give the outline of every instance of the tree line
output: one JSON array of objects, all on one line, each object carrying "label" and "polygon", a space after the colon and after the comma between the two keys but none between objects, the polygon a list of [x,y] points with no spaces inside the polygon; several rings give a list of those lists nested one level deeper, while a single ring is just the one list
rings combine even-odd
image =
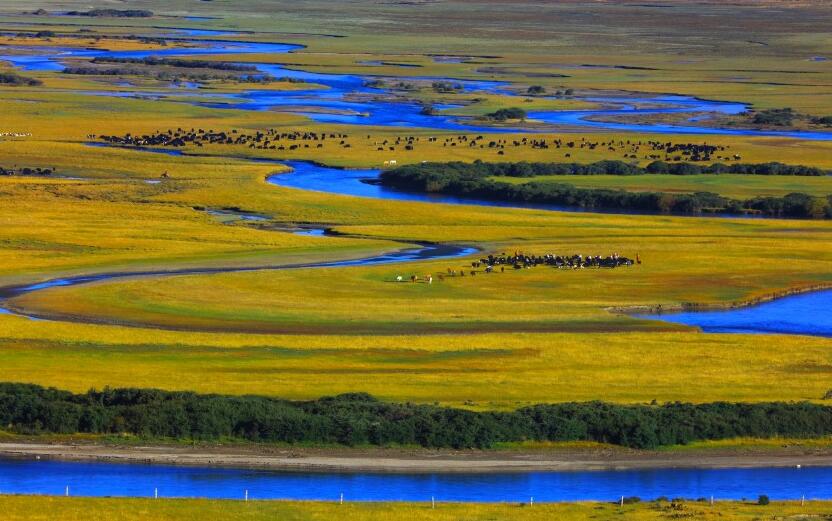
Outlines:
[{"label": "tree line", "polygon": [[485,162],[478,160],[469,163],[465,162],[426,163],[398,167],[396,171],[415,170],[424,173],[467,175],[481,177],[503,176],[508,177],[528,177],[558,175],[645,175],[649,174],[664,175],[713,175],[726,174],[749,175],[815,176],[831,175],[832,171],[801,165],[789,165],[777,162],[755,163],[757,164],[739,163],[730,164],[716,163],[705,165],[689,162],[676,162],[654,161],[643,167],[637,164],[618,160],[603,160],[591,163],[561,162]]},{"label": "tree line", "polygon": [[238,64],[229,62],[220,62],[216,61],[168,58],[151,56],[142,58],[127,58],[97,57],[90,61],[95,64],[104,63],[113,63],[140,64],[150,66],[167,66],[181,68],[192,68],[221,70],[243,72],[257,72],[257,67],[253,65]]},{"label": "tree line", "polygon": [[4,85],[21,86],[38,86],[42,85],[42,81],[37,79],[24,77],[14,73],[6,72],[2,72],[0,75],[0,84]]},{"label": "tree line", "polygon": [[93,390],[80,394],[28,384],[0,383],[0,425],[12,432],[30,434],[130,434],[145,438],[164,438],[182,440],[203,440],[236,439],[257,442],[270,442],[355,445],[410,445],[434,448],[488,448],[502,442],[543,441],[592,441],[643,449],[708,440],[742,437],[782,437],[813,438],[832,434],[832,407],[809,403],[669,403],[661,405],[626,405],[598,402],[542,404],[507,412],[480,412],[433,405],[382,402],[365,393],[353,393],[307,401],[294,401],[258,396],[235,396],[130,388]]},{"label": "tree line", "polygon": [[780,197],[756,197],[744,200],[728,198],[712,192],[678,193],[656,192],[631,192],[624,190],[600,188],[580,188],[571,184],[547,181],[531,181],[520,185],[492,179],[493,176],[530,177],[545,175],[638,175],[648,173],[658,174],[666,165],[679,176],[706,167],[710,173],[744,173],[750,175],[820,175],[818,169],[769,163],[757,165],[726,165],[703,167],[691,163],[673,164],[654,162],[645,168],[620,161],[601,161],[593,164],[561,163],[427,163],[407,165],[383,172],[379,181],[382,185],[409,191],[446,194],[455,196],[522,203],[549,204],[594,209],[608,209],[643,212],[689,214],[711,213],[744,214],[757,214],[773,217],[814,218],[832,218],[832,196],[818,197],[802,193],[793,193]]},{"label": "tree line", "polygon": [[68,16],[105,17],[141,18],[153,17],[154,13],[148,10],[134,9],[127,9],[123,10],[108,8],[97,8],[87,11],[69,11],[64,14]]}]

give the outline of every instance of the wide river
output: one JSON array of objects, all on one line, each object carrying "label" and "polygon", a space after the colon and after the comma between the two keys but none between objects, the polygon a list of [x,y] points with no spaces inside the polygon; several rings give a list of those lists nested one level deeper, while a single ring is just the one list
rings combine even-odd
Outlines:
[{"label": "wide river", "polygon": [[614,501],[623,496],[638,496],[644,499],[667,497],[734,499],[755,499],[763,493],[774,499],[796,499],[805,498],[832,499],[832,468],[824,467],[623,470],[551,472],[445,474],[299,473],[246,469],[130,464],[0,459],[0,493],[63,495],[69,489],[69,495],[153,497],[157,490],[160,497],[195,497],[243,499],[247,490],[250,499],[293,499],[338,501],[343,493],[345,501],[430,501],[432,497],[439,501],[494,502],[528,502],[533,497],[536,502],[591,500]]},{"label": "wide river", "polygon": [[[251,499],[312,499],[337,500],[342,493],[347,501],[392,500],[429,501],[432,496],[439,501],[535,501],[614,500],[621,496],[751,498],[763,493],[777,499],[795,499],[802,496],[832,499],[832,469],[824,467],[732,469],[679,469],[573,472],[539,472],[500,474],[392,474],[286,473],[239,469],[0,459],[0,493],[65,494],[95,496],[152,496],[157,489],[161,497],[186,497],[241,498],[247,490]],[[374,76],[310,73],[272,64],[257,64],[259,71],[277,76],[298,78],[321,86],[292,92],[261,90],[231,95],[204,94],[195,83],[164,92],[130,91],[128,84],[119,90],[84,92],[89,95],[154,97],[188,102],[211,107],[261,111],[285,108],[303,113],[315,121],[393,127],[414,127],[485,132],[494,131],[471,120],[446,115],[423,115],[419,104],[382,99],[383,90],[366,85]],[[744,104],[666,95],[585,98],[600,105],[596,110],[533,112],[530,117],[543,122],[575,128],[651,133],[722,134],[793,137],[817,140],[832,140],[832,132],[777,132],[709,127],[701,113],[734,114],[747,110]],[[752,308],[715,313],[692,313],[651,317],[701,326],[706,331],[731,332],[777,332],[831,336],[829,311],[832,307],[832,290],[811,295],[792,297]],[[268,54],[285,54],[302,48],[296,45],[218,40],[233,33],[194,30],[177,36],[199,47],[148,52],[72,49],[17,48],[0,58],[24,70],[63,70],[62,59],[73,57],[121,57]],[[295,172],[271,177],[270,182],[284,186],[362,196],[450,203],[487,203],[396,192],[360,181],[377,176],[377,171],[350,171],[329,169],[302,162],[286,162]],[[424,245],[385,255],[317,266],[343,266],[471,255],[477,250],[463,247]],[[696,126],[655,123],[627,123],[596,120],[608,116],[687,113]],[[79,284],[126,275],[117,274],[54,280],[26,287],[6,288],[5,297],[55,286]],[[512,95],[508,84],[490,81],[453,80],[468,90]],[[155,272],[145,276],[163,276],[171,273]]]}]

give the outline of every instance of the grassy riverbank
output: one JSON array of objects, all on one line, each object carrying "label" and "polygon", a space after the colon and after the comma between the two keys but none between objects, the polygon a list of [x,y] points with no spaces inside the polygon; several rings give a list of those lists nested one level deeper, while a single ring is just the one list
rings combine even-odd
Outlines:
[{"label": "grassy riverbank", "polygon": [[638,521],[660,520],[675,517],[702,519],[756,520],[790,518],[822,518],[832,510],[832,503],[821,501],[809,501],[802,505],[798,502],[776,502],[763,506],[751,502],[721,501],[713,505],[689,501],[679,503],[661,502],[619,506],[614,504],[586,502],[570,504],[480,504],[438,503],[435,509],[425,503],[346,503],[259,501],[225,501],[190,499],[159,499],[73,498],[22,496],[0,496],[0,507],[8,521],[85,521],[110,520],[129,521],[151,518],[162,521],[185,521],[198,519],[229,518],[244,520],[286,519],[291,520],[324,520],[339,517],[355,520],[383,519],[432,520],[441,521],[464,520],[468,521],[506,519],[530,521],[556,519],[567,521],[591,518],[601,521],[619,519]]},{"label": "grassy riverbank", "polygon": [[[367,200],[267,186],[263,179],[282,167],[250,163],[230,156],[308,159],[339,166],[380,167],[384,161],[479,160],[591,161],[623,158],[626,140],[712,143],[750,162],[778,161],[831,168],[832,143],[797,139],[607,133],[560,133],[522,137],[612,143],[591,149],[512,147],[445,145],[457,133],[315,124],[298,114],[221,110],[189,105],[188,93],[142,81],[135,89],[148,94],[163,87],[165,99],[128,99],[81,95],[75,90],[119,90],[109,78],[75,78],[52,72],[26,72],[43,86],[0,86],[4,131],[32,134],[0,141],[0,165],[54,166],[58,174],[86,179],[0,178],[1,284],[10,285],[79,273],[202,266],[245,266],[355,257],[403,247],[397,239],[470,243],[484,250],[641,255],[645,264],[622,270],[567,272],[539,269],[446,280],[436,284],[394,284],[395,277],[461,270],[471,259],[393,266],[144,279],[46,291],[17,299],[12,305],[46,315],[93,318],[108,325],[77,325],[0,316],[0,377],[80,390],[107,385],[151,385],[163,388],[307,398],[358,390],[389,399],[501,408],[543,401],[606,399],[615,402],[820,399],[828,389],[829,340],[784,336],[768,343],[743,335],[703,335],[683,327],[638,320],[609,312],[608,308],[673,307],[688,302],[719,306],[831,281],[828,223],[573,214]],[[828,45],[805,21],[829,14],[810,5],[781,12],[776,32],[761,22],[771,16],[772,6],[735,6],[744,16],[730,16],[749,30],[741,34],[708,28],[724,55],[700,46],[702,17],[691,6],[633,6],[628,21],[662,28],[661,20],[685,19],[684,27],[645,44],[641,32],[621,27],[622,7],[593,4],[591,26],[575,20],[568,5],[520,6],[511,16],[524,30],[498,30],[504,21],[484,2],[473,16],[465,3],[395,7],[355,2],[349,22],[334,24],[343,39],[320,35],[333,29],[313,0],[279,17],[262,18],[258,1],[233,9],[221,2],[200,4],[200,13],[217,19],[186,23],[182,17],[192,6],[177,2],[161,7],[142,0],[158,17],[117,21],[8,13],[13,31],[49,30],[55,36],[5,35],[0,43],[18,46],[159,50],[166,47],[154,39],[181,25],[256,31],[227,38],[305,43],[308,49],[268,58],[311,70],[402,76],[429,75],[514,82],[515,92],[537,83],[549,92],[572,87],[581,97],[626,91],[673,92],[756,103],[760,107],[790,106],[818,116],[830,112],[827,65],[809,58],[829,54]],[[89,134],[147,133],[181,127],[252,131],[270,128],[347,133],[348,148],[333,140],[320,148],[275,151],[226,144],[184,149],[218,157],[176,157],[83,146]],[[706,187],[728,194],[779,194],[796,189],[821,196],[829,192],[827,180],[719,177],[713,179],[622,178],[628,189],[697,190]],[[409,95],[415,100],[469,103],[458,113],[476,115],[518,103],[529,109],[586,108],[580,97],[542,98],[437,92],[426,82]],[[226,226],[201,209],[227,207],[254,211],[273,218],[265,227]],[[280,230],[295,223],[314,223],[364,237],[300,237]],[[463,13],[478,30],[449,33],[441,25]],[[410,134],[422,138],[411,150],[378,145]],[[568,25],[561,42],[549,39],[554,22]],[[370,12],[386,23],[370,29],[363,19]],[[228,83],[200,91],[228,92],[241,88]],[[462,56],[459,64],[435,59],[434,54]],[[497,134],[484,141],[520,139],[519,135]],[[574,182],[611,183],[607,178],[579,178]],[[413,23],[402,37],[401,18]],[[264,60],[253,54],[240,61]],[[714,3],[711,13],[726,14]]]}]

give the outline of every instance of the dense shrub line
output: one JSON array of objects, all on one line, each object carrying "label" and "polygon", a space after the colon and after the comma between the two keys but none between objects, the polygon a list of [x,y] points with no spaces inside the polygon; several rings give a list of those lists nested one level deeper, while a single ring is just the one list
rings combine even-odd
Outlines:
[{"label": "dense shrub line", "polygon": [[168,66],[180,68],[199,68],[221,70],[245,72],[253,72],[257,71],[257,67],[253,65],[238,64],[227,62],[223,62],[204,60],[195,60],[171,58],[165,58],[151,56],[143,58],[125,58],[97,57],[92,60],[92,63],[117,63],[140,64],[150,66]]},{"label": "dense shrub line", "polygon": [[153,12],[148,10],[132,9],[123,10],[107,8],[96,8],[88,11],[69,11],[65,13],[68,16],[106,17],[144,18],[155,16]]},{"label": "dense shrub line", "polygon": [[0,73],[0,84],[4,85],[21,86],[38,86],[42,85],[42,81],[37,79],[30,78],[24,77],[14,73]]},{"label": "dense shrub line", "polygon": [[670,164],[661,162],[653,162],[645,168],[619,161],[602,161],[589,164],[565,163],[427,163],[407,165],[383,172],[380,177],[380,184],[410,191],[447,194],[458,196],[510,202],[551,204],[576,207],[664,213],[697,214],[705,212],[737,214],[753,213],[777,217],[814,218],[832,218],[832,196],[816,197],[801,193],[794,193],[779,197],[757,197],[745,200],[732,199],[709,192],[684,193],[642,192],[600,188],[579,188],[568,183],[538,182],[515,184],[492,180],[491,176],[532,177],[544,175],[629,175],[671,173],[686,175],[691,172],[702,173],[734,173],[752,175],[824,175],[823,171],[809,167],[784,165],[773,163],[754,165],[745,164],[701,166],[689,163]]},{"label": "dense shrub line", "polygon": [[133,434],[141,437],[210,440],[233,438],[258,442],[317,443],[352,445],[385,445],[400,444],[439,448],[488,448],[499,442],[587,440],[639,448],[745,436],[762,438],[778,436],[808,438],[832,434],[832,408],[810,403],[714,403],[704,404],[624,405],[596,402],[535,405],[510,412],[477,412],[438,406],[380,402],[368,394],[354,393],[308,401],[292,401],[256,396],[226,396],[144,389],[108,389],[81,394],[26,384],[0,383],[0,426],[17,433],[58,433]]},{"label": "dense shrub line", "polygon": [[789,165],[777,162],[759,163],[755,164],[743,163],[726,164],[720,163],[705,165],[688,162],[669,163],[662,161],[654,161],[643,167],[639,165],[618,160],[603,160],[591,163],[491,162],[475,161],[471,163],[462,162],[426,163],[398,167],[395,172],[412,171],[425,174],[451,174],[484,177],[496,176],[519,177],[531,177],[553,175],[617,175],[621,176],[654,174],[675,175],[728,174],[749,175],[820,176],[831,175],[832,171],[801,165]]}]

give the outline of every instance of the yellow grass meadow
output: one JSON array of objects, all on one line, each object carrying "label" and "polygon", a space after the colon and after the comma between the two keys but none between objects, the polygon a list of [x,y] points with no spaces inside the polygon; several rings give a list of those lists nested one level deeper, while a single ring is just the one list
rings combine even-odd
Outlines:
[{"label": "yellow grass meadow", "polygon": [[567,521],[589,519],[607,520],[618,519],[638,521],[661,520],[676,517],[684,517],[707,520],[726,519],[738,520],[823,518],[832,508],[828,502],[810,501],[801,506],[799,502],[775,502],[764,506],[746,502],[718,502],[714,505],[694,502],[661,502],[619,506],[611,504],[590,502],[551,504],[479,504],[439,503],[435,508],[423,503],[348,503],[344,504],[317,502],[229,501],[144,499],[11,497],[0,497],[0,505],[9,521],[35,520],[78,521],[109,520],[130,521],[152,517],[161,521],[183,521],[208,518],[228,518],[248,520],[274,519],[307,520],[326,520],[338,516],[358,520],[370,519],[377,520],[398,519],[436,521],[513,519],[530,521],[556,519]]}]

